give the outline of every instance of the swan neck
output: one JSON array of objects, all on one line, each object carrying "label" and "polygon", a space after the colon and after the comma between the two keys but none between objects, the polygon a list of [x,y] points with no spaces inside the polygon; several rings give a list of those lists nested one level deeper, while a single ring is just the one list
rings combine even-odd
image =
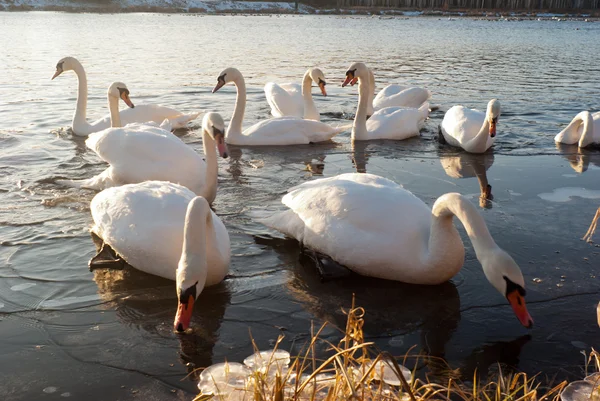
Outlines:
[{"label": "swan neck", "polygon": [[[452,227],[452,219],[455,215],[460,221],[464,227],[473,245],[477,257],[480,262],[486,253],[498,247],[491,236],[483,218],[474,205],[458,193],[450,193],[442,196],[434,204],[432,212],[432,224],[431,237],[443,238],[446,234],[444,231],[448,229],[448,225]],[[443,249],[438,248],[433,251],[444,252]]]},{"label": "swan neck", "polygon": [[358,97],[359,97],[358,106],[353,125],[352,134],[352,140],[364,140],[368,139],[368,133],[366,124],[367,116],[367,112],[369,97],[370,85],[369,83],[370,79],[368,77],[365,82],[365,80],[359,78]]},{"label": "swan neck", "polygon": [[594,141],[593,123],[593,119],[590,113],[585,111],[578,115],[583,125],[583,129],[581,137],[579,141],[579,147],[583,148],[593,143]]},{"label": "swan neck", "polygon": [[177,274],[177,282],[179,286],[188,287],[198,281],[199,288],[204,288],[207,276],[207,249],[206,233],[213,229],[212,216],[208,202],[203,197],[197,197],[192,200],[188,206],[184,226],[184,238],[181,257],[179,262]]},{"label": "swan neck", "polygon": [[216,145],[214,140],[207,131],[206,129],[203,129],[203,150],[205,155],[206,167],[206,186],[203,190],[202,196],[207,200],[210,205],[216,198],[218,175],[218,163],[217,158]]},{"label": "swan neck", "polygon": [[319,121],[319,115],[316,108],[312,94],[312,79],[310,75],[310,70],[304,74],[302,85],[302,94],[304,109],[304,113],[303,118],[306,119],[316,120]]},{"label": "swan neck", "polygon": [[226,139],[236,136],[240,136],[242,133],[242,124],[245,112],[246,104],[246,87],[244,78],[241,75],[233,81],[233,82],[236,87],[237,92],[233,115],[229,126],[226,133]]},{"label": "swan neck", "polygon": [[119,104],[118,106],[119,99],[113,96],[108,95],[108,105],[110,113],[110,115],[111,127],[115,128],[118,127],[122,127],[121,122],[119,110]]},{"label": "swan neck", "polygon": [[82,125],[86,125],[87,123],[86,119],[88,91],[88,87],[87,78],[85,71],[82,65],[78,61],[74,61],[73,70],[77,76],[78,82],[78,93],[77,97],[76,108],[73,119],[72,126],[73,124],[73,128],[77,133],[77,128]]},{"label": "swan neck", "polygon": [[486,113],[484,118],[484,122],[476,136],[471,139],[465,146],[465,150],[470,152],[483,153],[486,149],[486,147],[489,135],[490,125],[490,116]]}]

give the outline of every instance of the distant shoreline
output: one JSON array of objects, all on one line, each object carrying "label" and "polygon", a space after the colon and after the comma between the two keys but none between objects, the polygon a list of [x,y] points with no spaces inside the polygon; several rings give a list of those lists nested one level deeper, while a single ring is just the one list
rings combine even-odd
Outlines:
[{"label": "distant shoreline", "polygon": [[600,17],[600,10],[559,11],[543,10],[497,10],[463,9],[440,10],[434,9],[419,10],[414,8],[410,9],[366,7],[358,7],[338,9],[332,8],[318,8],[299,3],[296,10],[294,2],[272,2],[227,0],[223,1],[207,0],[124,0],[119,3],[110,2],[106,3],[80,3],[70,0],[0,0],[0,11],[14,12],[35,11],[46,11],[76,13],[150,13],[183,14],[230,15],[246,15],[251,14],[265,15],[288,14],[311,15],[369,15],[383,17],[460,17],[492,19],[527,20],[541,19],[554,20],[585,19],[596,22]]}]

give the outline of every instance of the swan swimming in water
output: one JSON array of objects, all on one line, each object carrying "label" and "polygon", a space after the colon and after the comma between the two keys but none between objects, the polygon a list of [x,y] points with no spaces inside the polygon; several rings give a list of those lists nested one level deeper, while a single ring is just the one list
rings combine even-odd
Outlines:
[{"label": "swan swimming in water", "polygon": [[496,137],[496,126],[501,113],[500,101],[493,99],[488,103],[486,113],[474,109],[470,109],[463,106],[454,106],[447,111],[441,124],[439,129],[440,141],[445,142],[452,146],[459,147],[470,153],[483,153],[489,149],[495,141]]},{"label": "swan swimming in water", "polygon": [[169,181],[183,185],[212,203],[216,197],[217,185],[217,160],[215,144],[223,158],[228,157],[227,148],[224,139],[224,121],[218,113],[208,113],[204,116],[202,125],[203,145],[206,161],[190,147],[172,133],[153,124],[132,124],[122,127],[118,110],[118,102],[120,98],[131,107],[135,107],[129,98],[129,91],[124,83],[116,82],[109,87],[108,96],[112,128],[91,134],[86,141],[86,146],[111,165],[100,174],[89,179],[72,181],[60,179],[57,183],[78,187],[101,190],[109,187],[151,180]]},{"label": "swan swimming in water", "polygon": [[264,90],[267,101],[271,107],[271,114],[275,117],[292,116],[311,120],[320,121],[320,115],[316,108],[311,92],[312,88],[312,82],[318,85],[323,96],[328,96],[325,88],[326,82],[323,72],[318,68],[311,68],[306,71],[303,78],[302,85],[291,83],[278,84],[271,82],[266,84]]},{"label": "swan swimming in water", "polygon": [[554,138],[555,142],[569,145],[573,144],[577,144],[581,149],[591,145],[600,145],[600,112],[591,113],[587,111],[582,111],[574,117],[574,119],[558,134]]},{"label": "swan swimming in water", "polygon": [[228,144],[246,146],[285,145],[305,144],[328,141],[344,129],[343,127],[334,127],[318,121],[307,120],[296,117],[286,117],[272,118],[261,121],[242,131],[242,125],[246,104],[246,87],[244,79],[240,71],[234,68],[227,68],[220,73],[217,79],[217,84],[212,92],[214,93],[229,82],[233,82],[237,89],[236,101],[232,118],[226,132],[225,139]]},{"label": "swan swimming in water", "polygon": [[205,287],[215,285],[222,281],[228,272],[230,261],[230,240],[227,230],[217,215],[210,208],[209,203],[203,196],[198,196],[185,187],[169,182],[148,181],[140,183],[109,188],[97,194],[91,201],[90,208],[94,223],[91,231],[99,237],[130,265],[141,271],[175,281],[178,301],[178,307],[174,322],[175,332],[184,332],[188,329],[196,300]]},{"label": "swan swimming in water", "polygon": [[459,272],[464,263],[465,249],[459,234],[453,223],[453,217],[457,217],[465,228],[487,279],[509,302],[520,322],[526,327],[531,327],[533,323],[525,304],[525,282],[520,269],[512,257],[494,242],[482,217],[468,200],[458,193],[448,193],[438,198],[432,209],[411,193],[392,181],[372,174],[349,173],[307,182],[290,189],[281,202],[289,208],[262,220],[264,224],[300,241],[303,246],[325,255],[361,275],[416,284],[435,285],[449,280]]},{"label": "swan swimming in water", "polygon": [[357,111],[355,117],[352,130],[352,140],[363,140],[386,139],[402,140],[419,135],[419,131],[423,126],[429,114],[429,105],[427,102],[418,109],[414,108],[396,107],[389,107],[378,110],[367,120],[368,106],[371,96],[372,91],[371,80],[372,72],[368,69],[364,63],[353,63],[346,73],[346,78],[342,85],[343,87],[358,81],[359,86],[358,90],[359,94]]},{"label": "swan swimming in water", "polygon": [[[88,90],[86,73],[81,63],[73,57],[66,57],[58,61],[52,80],[66,71],[74,71],[78,79],[78,92],[76,110],[72,122],[72,129],[76,136],[86,136],[90,134],[110,127],[110,114],[92,123],[86,122]],[[173,129],[185,127],[187,123],[197,117],[199,113],[184,114],[172,108],[159,105],[140,105],[131,109],[122,110],[120,113],[123,124],[153,122],[159,124],[168,118],[171,123]]]}]

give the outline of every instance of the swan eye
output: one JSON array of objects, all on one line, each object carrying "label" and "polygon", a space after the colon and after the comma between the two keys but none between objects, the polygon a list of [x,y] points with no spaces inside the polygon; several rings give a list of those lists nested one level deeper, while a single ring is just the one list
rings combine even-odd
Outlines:
[{"label": "swan eye", "polygon": [[187,304],[189,300],[189,299],[191,295],[195,301],[196,297],[196,287],[198,283],[197,281],[196,283],[180,293],[179,298],[179,302],[183,304]]},{"label": "swan eye", "polygon": [[59,62],[58,64],[57,62],[56,69],[60,71],[64,70],[63,69],[63,66],[64,62]]},{"label": "swan eye", "polygon": [[218,77],[218,81],[225,82],[225,78],[226,74],[224,74]]},{"label": "swan eye", "polygon": [[498,119],[498,117],[494,117],[496,118],[492,118],[492,123],[496,124]]},{"label": "swan eye", "polygon": [[325,86],[326,84],[326,82],[320,78],[319,79],[319,85],[321,85]]},{"label": "swan eye", "polygon": [[503,276],[504,280],[505,280],[507,285],[506,289],[506,293],[505,296],[506,296],[516,290],[520,295],[524,297],[526,294],[526,290],[521,286],[515,283],[505,276]]},{"label": "swan eye", "polygon": [[120,96],[122,96],[124,94],[128,96],[129,96],[129,90],[126,88],[122,88],[118,87],[117,89],[119,90]]},{"label": "swan eye", "polygon": [[356,69],[352,70],[348,70],[346,73],[346,76],[350,75],[352,77],[356,76],[355,75]]}]

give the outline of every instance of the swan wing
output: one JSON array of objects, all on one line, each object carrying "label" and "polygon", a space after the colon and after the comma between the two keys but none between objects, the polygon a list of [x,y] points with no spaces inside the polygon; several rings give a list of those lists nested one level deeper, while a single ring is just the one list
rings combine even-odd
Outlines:
[{"label": "swan wing", "polygon": [[[127,108],[120,111],[121,121],[123,125],[134,123],[138,123],[153,122],[160,125],[166,118],[171,121],[173,129],[186,127],[187,123],[197,118],[200,113],[191,113],[187,114],[166,106],[156,105],[149,105],[143,104],[138,105],[133,108]],[[92,133],[105,129],[110,128],[111,124],[110,119],[110,114],[107,115],[91,124]]]},{"label": "swan wing", "polygon": [[292,116],[302,118],[304,110],[300,85],[291,83],[278,85],[278,84],[270,82],[265,85],[264,90],[267,101],[271,107],[271,114],[275,117]]},{"label": "swan wing", "polygon": [[376,110],[387,107],[413,107],[417,108],[430,99],[431,95],[430,91],[426,89],[417,87],[406,87],[399,85],[389,85],[378,93],[373,102],[373,105]]},{"label": "swan wing", "polygon": [[110,128],[106,130],[91,134],[86,141],[86,145],[97,153],[100,158],[110,164],[113,176],[116,181],[124,183],[134,183],[151,180],[169,181],[183,185],[196,192],[200,191],[205,179],[206,165],[201,156],[171,133],[153,125],[145,124],[131,124],[121,128]]},{"label": "swan wing", "polygon": [[133,184],[110,188],[99,193],[92,199],[90,207],[94,224],[92,231],[100,237],[131,265],[142,271],[173,280],[182,251],[184,222],[188,203],[195,197],[194,193],[182,186],[165,182],[148,181],[138,184]]},{"label": "swan wing", "polygon": [[295,117],[283,117],[264,120],[250,127],[243,132],[243,144],[252,145],[282,145],[305,144],[312,142],[320,142],[329,140],[344,129],[333,127],[327,124],[312,120],[306,120]]},{"label": "swan wing", "polygon": [[[410,281],[411,270],[417,266],[424,255],[429,234],[430,217],[431,211],[422,201],[396,183],[376,175],[351,173],[307,182],[293,188],[281,200],[290,210],[269,218],[265,224],[289,234],[293,235],[307,246],[331,257],[335,260],[360,274],[377,277],[398,279],[398,270],[406,270],[406,279]],[[294,213],[304,224],[289,223],[290,213]]]},{"label": "swan wing", "polygon": [[423,126],[428,114],[428,102],[419,109],[399,107],[389,107],[376,111],[367,122],[367,128],[370,139],[388,139],[403,140],[414,136],[418,136],[420,130]]}]

